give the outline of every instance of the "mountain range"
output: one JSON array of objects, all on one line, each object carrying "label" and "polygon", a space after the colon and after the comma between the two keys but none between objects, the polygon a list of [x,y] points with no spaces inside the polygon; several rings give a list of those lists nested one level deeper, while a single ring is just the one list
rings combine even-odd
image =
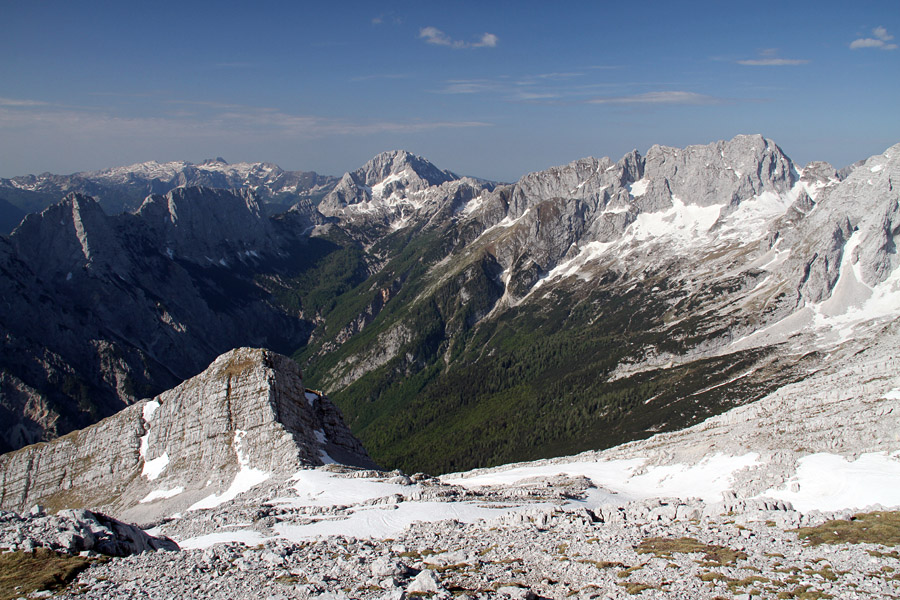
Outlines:
[{"label": "mountain range", "polygon": [[[156,162],[152,161],[97,171],[60,175],[48,173],[15,177],[8,179],[0,178],[0,199],[27,213],[39,211],[71,192],[89,195],[99,202],[107,214],[115,214],[136,209],[148,194],[164,194],[178,187],[205,187],[252,190],[265,205],[272,205],[271,212],[279,212],[302,200],[317,201],[335,186],[337,178],[304,171],[285,171],[276,165],[260,162],[230,164],[220,157],[196,164],[185,161]],[[11,231],[12,227],[5,227],[6,221],[2,221],[4,232]]]},{"label": "mountain range", "polygon": [[[761,136],[739,136],[731,140],[684,148],[652,147],[643,155],[634,151],[617,160],[587,158],[500,184],[458,176],[405,151],[386,152],[342,178],[302,184],[278,169],[247,165],[167,163],[102,171],[81,179],[119,187],[138,180],[130,200],[109,211],[81,190],[27,218],[0,244],[0,285],[5,306],[0,318],[5,347],[0,372],[3,449],[10,450],[85,426],[197,374],[217,356],[237,346],[262,346],[295,356],[311,386],[327,391],[376,463],[409,471],[446,472],[609,447],[664,431],[678,430],[806,379],[826,366],[837,351],[878,347],[899,313],[896,240],[900,227],[896,182],[900,173],[900,145],[840,172],[823,162],[798,167],[774,142]],[[52,176],[0,181],[0,188],[47,194]],[[153,180],[173,187],[158,189],[138,203],[136,189]],[[297,198],[289,210],[271,216],[264,205]],[[176,174],[192,169],[202,180]]]}]

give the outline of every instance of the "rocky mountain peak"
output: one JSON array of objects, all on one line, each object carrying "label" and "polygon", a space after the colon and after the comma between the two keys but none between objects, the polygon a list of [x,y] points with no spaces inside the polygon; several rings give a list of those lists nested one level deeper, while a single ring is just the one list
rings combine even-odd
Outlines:
[{"label": "rocky mountain peak", "polygon": [[102,260],[97,257],[108,256],[117,243],[107,217],[100,205],[93,198],[74,192],[69,194],[60,202],[40,212],[27,215],[9,238],[19,254],[37,271],[54,276],[61,273],[65,275],[85,267],[97,268]]},{"label": "rocky mountain peak", "polygon": [[150,400],[139,402],[92,426],[44,444],[29,446],[0,457],[0,508],[23,511],[37,502],[50,508],[96,507],[114,515],[145,522],[163,514],[214,507],[271,477],[287,476],[302,468],[336,462],[366,467],[374,465],[359,442],[344,425],[340,412],[325,396],[305,390],[298,365],[288,358],[262,349],[238,348],[220,356],[204,372]]},{"label": "rocky mountain peak", "polygon": [[429,186],[437,185],[459,178],[454,173],[440,169],[426,159],[405,150],[394,150],[379,154],[354,173],[360,177],[362,183],[368,186],[373,186],[383,182],[389,178],[404,178],[411,182],[416,180]]},{"label": "rocky mountain peak", "polygon": [[425,159],[404,150],[396,150],[379,154],[355,171],[346,173],[332,192],[327,195],[319,206],[320,213],[329,217],[341,216],[348,206],[363,206],[364,219],[367,225],[388,224],[406,218],[424,205],[424,195],[428,189],[459,179],[454,173],[440,169]]},{"label": "rocky mountain peak", "polygon": [[237,254],[251,252],[259,253],[271,249],[270,226],[254,193],[247,190],[232,191],[199,187],[183,187],[174,189],[164,195],[150,195],[135,213],[152,229],[167,253],[200,262],[215,262],[232,259]]},{"label": "rocky mountain peak", "polygon": [[646,154],[643,178],[647,184],[640,186],[643,192],[637,203],[642,210],[652,212],[668,208],[675,197],[686,204],[704,207],[716,205],[737,205],[764,192],[783,194],[789,192],[799,176],[792,162],[774,142],[759,135],[740,135],[730,140],[686,147],[682,149],[655,145]]}]

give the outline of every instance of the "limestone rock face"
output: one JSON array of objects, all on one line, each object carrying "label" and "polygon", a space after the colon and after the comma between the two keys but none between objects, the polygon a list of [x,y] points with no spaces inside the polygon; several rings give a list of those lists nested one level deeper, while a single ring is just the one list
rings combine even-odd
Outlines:
[{"label": "limestone rock face", "polygon": [[839,277],[846,273],[846,279],[855,281],[856,291],[849,289],[850,281],[845,282],[844,293],[857,297],[850,300],[860,300],[859,295],[872,294],[859,285],[872,287],[886,280],[900,263],[896,247],[896,240],[900,232],[900,197],[895,186],[900,179],[900,143],[888,149],[885,153],[871,157],[847,176],[840,184],[822,189],[816,197],[816,207],[802,223],[796,235],[800,239],[793,244],[795,249],[786,264],[792,275],[803,274],[797,284],[798,302],[807,304],[821,301],[832,296]]},{"label": "limestone rock face", "polygon": [[325,397],[305,391],[298,366],[286,357],[262,349],[240,348],[221,355],[205,372],[152,399],[135,404],[96,424],[48,443],[29,446],[0,457],[0,508],[19,511],[38,503],[54,508],[98,508],[116,517],[146,522],[159,516],[189,509],[212,507],[273,476],[286,476],[306,466],[335,462],[366,467],[374,466],[360,443],[345,426],[338,409]]},{"label": "limestone rock face", "polygon": [[233,192],[199,187],[175,189],[165,195],[150,195],[135,213],[145,221],[168,253],[198,262],[207,261],[232,261],[246,255],[251,251],[260,254],[272,252],[274,248],[270,223],[263,216],[262,208],[254,193],[244,190]]},{"label": "limestone rock face", "polygon": [[704,146],[689,146],[683,149],[654,146],[647,152],[643,174],[649,184],[641,199],[642,209],[649,211],[670,206],[673,197],[679,198],[687,204],[706,206],[738,203],[767,191],[782,193],[789,191],[798,176],[790,160],[775,143],[758,135],[740,135],[728,141],[722,141]]}]

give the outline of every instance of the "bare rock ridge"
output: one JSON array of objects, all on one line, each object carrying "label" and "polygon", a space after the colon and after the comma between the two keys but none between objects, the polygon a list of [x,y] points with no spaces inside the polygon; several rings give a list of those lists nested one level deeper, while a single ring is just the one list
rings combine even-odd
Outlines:
[{"label": "bare rock ridge", "polygon": [[288,358],[263,349],[239,348],[220,356],[203,373],[152,399],[139,402],[90,427],[48,442],[29,446],[0,457],[0,509],[22,511],[38,503],[52,509],[81,507],[101,510],[119,518],[145,521],[192,508],[210,508],[273,476],[285,476],[305,467],[335,462],[364,467],[375,466],[361,445],[345,426],[339,411],[326,397],[305,391],[298,365]]}]

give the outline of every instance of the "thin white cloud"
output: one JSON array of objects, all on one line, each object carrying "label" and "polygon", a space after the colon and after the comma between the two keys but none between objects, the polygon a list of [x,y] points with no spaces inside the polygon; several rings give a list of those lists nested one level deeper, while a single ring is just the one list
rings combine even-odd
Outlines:
[{"label": "thin white cloud", "polygon": [[794,59],[782,58],[777,56],[778,52],[778,48],[768,48],[760,51],[758,58],[740,60],[736,61],[738,64],[746,66],[795,66],[807,64],[811,61],[805,59]]},{"label": "thin white cloud", "polygon": [[456,49],[491,47],[492,48],[497,46],[499,39],[495,34],[489,33],[484,33],[477,42],[467,42],[460,40],[454,40],[442,31],[433,26],[429,26],[420,29],[419,38],[424,40],[429,44],[450,47]]},{"label": "thin white cloud", "polygon": [[761,59],[749,59],[736,61],[739,64],[749,66],[793,66],[807,64],[811,61],[804,59],[795,59],[773,58],[763,58]]},{"label": "thin white cloud", "polygon": [[655,105],[705,105],[724,104],[724,99],[688,91],[655,91],[636,95],[594,98],[586,102],[593,104],[620,105],[648,104]]},{"label": "thin white cloud", "polygon": [[17,99],[0,97],[0,106],[13,107],[48,106],[47,102],[25,99]]},{"label": "thin white cloud", "polygon": [[203,115],[187,111],[176,111],[154,117],[122,117],[103,110],[80,110],[56,107],[34,108],[37,104],[27,104],[20,101],[3,103],[0,98],[0,130],[34,131],[36,135],[66,134],[112,138],[140,135],[144,137],[170,139],[201,138],[225,140],[240,136],[249,139],[285,138],[290,139],[310,139],[338,136],[415,133],[443,129],[455,129],[491,126],[491,123],[477,121],[383,120],[355,120],[291,114],[276,109],[200,102],[168,102],[175,105],[182,104],[208,109]]},{"label": "thin white cloud", "polygon": [[877,48],[883,50],[894,50],[898,48],[897,44],[890,41],[894,39],[894,36],[888,33],[887,29],[881,25],[872,29],[873,38],[859,38],[850,43],[850,49]]}]

